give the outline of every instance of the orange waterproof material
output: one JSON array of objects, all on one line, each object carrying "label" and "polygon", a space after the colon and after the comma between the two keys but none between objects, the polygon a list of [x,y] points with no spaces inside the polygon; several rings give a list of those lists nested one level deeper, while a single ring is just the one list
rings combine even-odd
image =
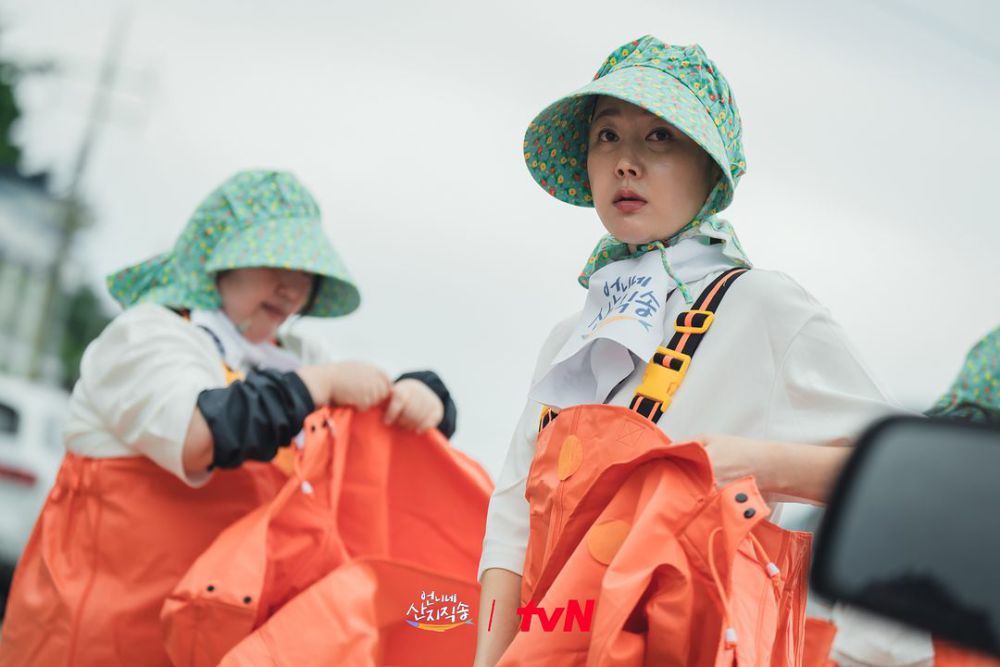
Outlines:
[{"label": "orange waterproof material", "polygon": [[544,610],[550,617],[572,600],[596,602],[590,632],[561,625],[546,633],[536,615],[528,629],[521,629],[498,664],[502,665],[621,667],[634,665],[721,666],[799,665],[803,661],[806,587],[811,535],[784,530],[764,520],[770,511],[749,477],[717,490],[706,451],[699,443],[673,444],[652,422],[632,411],[619,406],[589,405],[566,409],[540,433],[525,492],[531,506],[531,531],[522,582],[522,601]]},{"label": "orange waterproof material", "polygon": [[346,409],[313,412],[306,420],[304,446],[298,451],[293,474],[274,500],[228,528],[191,568],[164,605],[163,620],[169,655],[178,666],[304,664],[371,665],[469,665],[474,658],[475,632],[470,612],[444,630],[440,621],[421,628],[408,623],[408,607],[429,592],[452,597],[467,610],[478,600],[477,568],[492,482],[480,466],[456,450],[436,431],[420,435],[385,426],[381,409],[359,413]]},{"label": "orange waterproof material", "polygon": [[807,617],[805,625],[805,643],[802,667],[838,667],[829,657],[836,634],[836,627],[832,622],[812,617]]},{"label": "orange waterproof material", "polygon": [[219,470],[202,488],[193,489],[145,457],[91,459],[69,453],[66,457],[17,566],[0,643],[0,665],[102,665],[171,665],[164,650],[159,615],[164,600],[189,567],[226,526],[274,496],[286,479],[274,466],[252,462],[235,470]]},{"label": "orange waterproof material", "polygon": [[361,558],[339,567],[283,607],[262,626],[225,655],[220,667],[258,667],[262,665],[335,665],[341,666],[398,665],[430,665],[445,667],[468,667],[474,655],[474,629],[471,625],[443,631],[418,630],[404,620],[406,609],[430,587],[456,595],[459,600],[473,602],[478,600],[479,588],[475,581],[447,577],[437,572],[383,559]]},{"label": "orange waterproof material", "polygon": [[964,649],[939,639],[934,639],[934,667],[1000,667],[1000,660],[992,657]]}]

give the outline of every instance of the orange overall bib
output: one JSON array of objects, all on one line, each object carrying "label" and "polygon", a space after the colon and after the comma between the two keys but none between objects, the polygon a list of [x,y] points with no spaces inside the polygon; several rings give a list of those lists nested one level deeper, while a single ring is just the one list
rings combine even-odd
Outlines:
[{"label": "orange overall bib", "polygon": [[[531,528],[522,581],[522,618],[531,615],[498,664],[512,666],[751,665],[801,665],[804,656],[806,584],[811,536],[782,529],[764,520],[770,511],[749,477],[717,490],[707,454],[699,443],[673,443],[654,423],[668,407],[726,290],[743,271],[734,269],[713,282],[699,298],[693,309],[680,314],[671,343],[656,350],[630,408],[582,404],[559,412],[546,410],[525,489],[531,512]],[[566,623],[543,625],[538,619],[562,613]],[[589,627],[573,626],[590,603]]]}]

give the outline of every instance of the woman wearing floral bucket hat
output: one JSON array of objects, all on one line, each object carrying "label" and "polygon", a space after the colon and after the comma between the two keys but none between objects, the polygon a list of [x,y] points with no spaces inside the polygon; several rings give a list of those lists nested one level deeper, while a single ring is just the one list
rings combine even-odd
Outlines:
[{"label": "woman wearing floral bucket hat", "polygon": [[[577,279],[588,292],[582,310],[557,325],[542,346],[528,398],[490,504],[480,568],[481,617],[476,665],[517,664],[533,651],[545,651],[545,664],[712,664],[728,650],[740,664],[769,664],[741,654],[749,640],[758,650],[779,650],[759,634],[762,621],[749,617],[736,595],[739,582],[718,581],[710,595],[715,616],[694,635],[670,636],[705,599],[697,592],[684,618],[669,616],[669,595],[662,607],[622,558],[635,553],[658,557],[664,540],[630,533],[623,514],[602,525],[583,509],[603,493],[619,504],[622,471],[652,456],[652,450],[626,453],[640,441],[664,448],[671,443],[700,443],[720,498],[753,504],[754,494],[725,492],[752,475],[763,507],[734,506],[748,519],[761,520],[777,501],[822,502],[849,449],[840,445],[875,419],[898,410],[874,380],[827,309],[784,273],[753,268],[731,224],[717,216],[729,205],[747,168],[740,116],[730,85],[699,45],[677,46],[648,35],[612,51],[589,84],[548,106],[528,125],[523,154],[532,178],[554,199],[594,209],[606,230]],[[565,609],[567,602],[544,597],[556,590],[569,590],[577,601],[596,600],[592,632],[537,635],[530,607],[548,602]],[[759,561],[757,570],[782,581],[773,562]],[[697,545],[705,562],[717,558],[710,542]],[[801,637],[802,616],[796,616],[789,637]],[[739,615],[757,630],[736,633]],[[930,648],[921,637],[907,659]],[[804,596],[803,578],[789,591]],[[607,564],[606,574],[594,574],[595,563]],[[584,586],[588,576],[599,577],[593,589]],[[612,459],[616,472],[595,462]],[[693,585],[712,581],[707,571]],[[560,609],[542,608],[549,618]]]},{"label": "woman wearing floral bucket hat", "polygon": [[385,421],[416,432],[437,426],[448,437],[455,428],[455,407],[442,381],[430,371],[407,374],[393,382],[379,368],[360,362],[332,363],[324,359],[319,345],[279,333],[279,327],[292,316],[339,317],[359,306],[359,291],[323,231],[319,207],[295,176],[281,171],[243,171],[222,183],[196,210],[172,250],[108,277],[109,291],[125,309],[86,350],[72,398],[65,439],[67,455],[16,571],[0,648],[0,664],[169,664],[163,645],[159,611],[165,598],[194,560],[225,527],[272,497],[287,479],[291,444],[309,412],[326,403],[365,409],[386,401]]}]

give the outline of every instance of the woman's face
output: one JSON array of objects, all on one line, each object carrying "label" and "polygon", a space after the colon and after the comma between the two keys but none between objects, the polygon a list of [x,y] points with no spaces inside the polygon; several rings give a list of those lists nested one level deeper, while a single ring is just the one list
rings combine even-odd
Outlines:
[{"label": "woman's face", "polygon": [[249,341],[256,343],[273,340],[279,327],[290,315],[301,311],[309,297],[314,278],[313,274],[301,271],[262,267],[234,269],[220,273],[217,279],[217,286],[222,299],[222,308],[226,315]]},{"label": "woman's face", "polygon": [[587,168],[595,208],[604,226],[615,238],[632,246],[668,238],[689,223],[699,212],[714,184],[718,173],[709,155],[689,137],[655,115],[639,107],[615,98],[600,96],[596,103],[590,129]]}]

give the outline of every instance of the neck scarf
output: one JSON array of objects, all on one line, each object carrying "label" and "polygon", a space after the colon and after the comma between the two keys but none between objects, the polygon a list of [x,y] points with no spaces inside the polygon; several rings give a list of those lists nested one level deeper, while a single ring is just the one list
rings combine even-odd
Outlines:
[{"label": "neck scarf", "polygon": [[667,315],[665,305],[668,295],[677,289],[689,304],[694,300],[687,295],[687,284],[737,266],[748,266],[749,262],[741,251],[734,257],[734,248],[740,248],[730,227],[723,242],[707,242],[708,236],[701,232],[672,237],[667,243],[645,244],[632,253],[619,241],[605,239],[584,274],[580,279],[588,288],[587,300],[568,340],[554,358],[548,370],[530,391],[531,398],[539,403],[561,409],[574,405],[603,403],[617,385],[634,371],[637,362],[644,363],[664,341],[672,321]]},{"label": "neck scarf", "polygon": [[[601,238],[577,280],[585,288],[589,287],[590,279],[595,273],[608,264],[627,259],[637,258],[654,251],[659,252],[663,269],[677,287],[687,304],[692,304],[694,299],[687,287],[690,278],[686,280],[681,277],[671,258],[671,248],[691,238],[704,245],[722,245],[722,255],[731,262],[731,266],[751,267],[751,263],[744,250],[736,234],[735,230],[729,222],[712,215],[699,214],[693,221],[665,241],[657,241],[637,246],[634,252],[630,252],[627,244],[616,239],[609,234]],[[700,279],[703,275],[694,276],[693,280]]]},{"label": "neck scarf", "polygon": [[297,356],[271,342],[253,343],[245,338],[234,323],[220,310],[195,310],[191,312],[191,323],[207,330],[212,336],[220,350],[225,362],[231,369],[244,373],[257,369],[269,369],[286,372],[300,368],[301,362]]}]

